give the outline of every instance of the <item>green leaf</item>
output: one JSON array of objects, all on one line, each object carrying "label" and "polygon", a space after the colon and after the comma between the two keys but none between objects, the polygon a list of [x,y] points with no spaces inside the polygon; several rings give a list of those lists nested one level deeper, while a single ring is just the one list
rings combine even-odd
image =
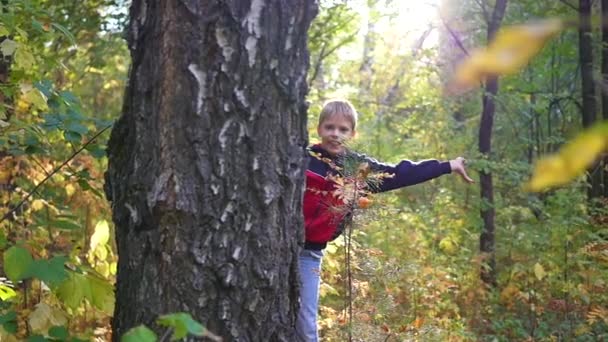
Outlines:
[{"label": "green leaf", "polygon": [[51,25],[63,33],[69,40],[72,45],[76,45],[76,41],[75,38],[69,30],[63,26],[57,23],[52,23]]},{"label": "green leaf", "polygon": [[25,70],[31,70],[36,63],[36,60],[34,56],[31,52],[30,49],[22,45],[15,51],[14,56],[15,68]]},{"label": "green leaf", "polygon": [[83,275],[73,272],[68,272],[68,276],[67,280],[60,284],[56,291],[56,294],[59,299],[69,307],[76,310],[80,305],[83,299],[91,297],[91,289],[87,278]]},{"label": "green leaf", "polygon": [[35,146],[29,145],[31,146],[27,146],[24,150],[25,153],[28,154],[32,155],[33,154],[39,154],[41,155],[46,154],[47,151],[39,146]]},{"label": "green leaf", "polygon": [[88,128],[80,123],[76,122],[71,122],[67,125],[66,130],[73,132],[80,133],[78,134],[84,135],[89,132]]},{"label": "green leaf", "polygon": [[157,337],[155,333],[150,329],[144,325],[141,325],[131,329],[121,337],[121,342],[153,342],[157,341]]},{"label": "green leaf", "polygon": [[47,284],[53,288],[57,286],[66,279],[68,275],[66,271],[64,266],[68,259],[64,256],[56,256],[49,260],[37,260],[32,263],[29,275],[37,278],[43,281]]},{"label": "green leaf", "polygon": [[15,311],[9,311],[9,312],[5,314],[0,316],[0,324],[4,324],[13,321],[15,321],[17,316]]},{"label": "green leaf", "polygon": [[36,82],[34,85],[37,89],[43,93],[46,98],[50,98],[53,94],[53,85],[51,81],[49,80],[41,80],[43,81]]},{"label": "green leaf", "polygon": [[29,337],[28,336],[27,342],[45,342],[49,341],[44,336],[40,335],[33,335]]},{"label": "green leaf", "polygon": [[[79,103],[79,101],[77,97],[72,93],[68,91],[61,91],[59,94],[60,98],[68,105],[75,105]],[[74,119],[78,119],[83,117],[78,112],[74,111],[74,113],[69,112],[68,114],[70,114],[70,118]]]},{"label": "green leaf", "polygon": [[98,159],[102,158],[106,156],[106,150],[100,146],[96,144],[90,144],[85,148],[91,155],[97,159]]},{"label": "green leaf", "polygon": [[106,280],[102,279],[92,276],[87,276],[88,281],[90,290],[90,297],[88,298],[93,306],[106,313],[110,315],[114,312],[114,303],[115,302],[113,285]]},{"label": "green leaf", "polygon": [[49,225],[54,228],[65,230],[79,230],[83,227],[81,225],[77,223],[70,220],[53,220],[49,222]]},{"label": "green leaf", "polygon": [[44,116],[44,120],[45,120],[44,124],[42,126],[44,129],[48,131],[57,129],[62,123],[63,122],[60,116],[56,114],[49,114]]},{"label": "green leaf", "polygon": [[1,44],[0,42],[0,50],[5,57],[12,56],[16,49],[17,49],[18,45],[19,44],[14,41],[9,39],[5,39]]},{"label": "green leaf", "polygon": [[5,231],[0,231],[0,249],[4,249],[8,243],[8,241],[4,232]]},{"label": "green leaf", "polygon": [[0,25],[0,26],[0,37],[7,36],[11,33],[6,29],[6,27],[2,25]]},{"label": "green leaf", "polygon": [[12,310],[5,314],[0,316],[0,323],[4,329],[4,330],[10,334],[15,334],[17,331],[17,324],[16,320],[17,316],[16,312]]},{"label": "green leaf", "polygon": [[35,109],[43,111],[48,109],[47,100],[45,96],[41,91],[36,88],[32,88],[22,95],[21,99],[27,103],[33,105]]},{"label": "green leaf", "polygon": [[38,20],[34,19],[32,19],[32,26],[37,30],[41,32],[45,32],[43,25]]},{"label": "green leaf", "polygon": [[64,134],[64,138],[68,141],[74,143],[80,143],[82,139],[82,137],[79,133],[71,131],[65,131]]},{"label": "green leaf", "polygon": [[3,324],[2,326],[6,332],[11,333],[9,334],[14,334],[17,332],[18,326],[16,321],[11,321]]},{"label": "green leaf", "polygon": [[90,191],[99,198],[101,199],[105,199],[104,195],[98,191],[98,190],[93,187],[84,179],[80,179],[79,178],[78,183],[83,190],[86,191]]},{"label": "green leaf", "polygon": [[169,327],[173,328],[173,333],[172,340],[177,340],[185,337],[189,334],[197,336],[203,336],[206,331],[205,327],[198,322],[193,319],[190,314],[181,312],[183,313],[176,313],[160,316],[156,322],[160,325]]},{"label": "green leaf", "polygon": [[51,337],[62,340],[67,340],[69,336],[69,333],[66,327],[62,326],[55,326],[50,328],[48,332],[50,337]]},{"label": "green leaf", "polygon": [[4,269],[6,274],[10,280],[16,283],[18,281],[24,279],[28,277],[28,272],[33,261],[33,259],[29,251],[21,247],[13,246],[4,252]]}]

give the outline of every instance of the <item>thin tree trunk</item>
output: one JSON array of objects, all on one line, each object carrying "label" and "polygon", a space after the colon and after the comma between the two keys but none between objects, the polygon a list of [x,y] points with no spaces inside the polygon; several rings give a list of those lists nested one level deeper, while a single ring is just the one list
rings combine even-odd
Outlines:
[{"label": "thin tree trunk", "polygon": [[[0,212],[0,217],[3,217],[5,213],[12,209],[10,203],[10,195],[14,192],[16,185],[15,187],[13,176],[10,175],[0,180],[0,207],[6,208]],[[0,102],[4,107],[4,115],[0,115],[0,120],[6,122],[10,122],[13,112],[13,98],[6,96],[4,91],[0,91]],[[0,60],[0,85],[4,85],[9,84],[10,69],[12,62],[12,56],[6,57],[3,56]],[[0,169],[7,170],[13,169],[15,160],[5,149],[0,149]],[[7,0],[0,0],[0,13],[6,13],[9,1]],[[9,38],[9,37],[4,36],[0,38],[0,43]]]},{"label": "thin tree trunk", "polygon": [[[601,27],[602,35],[602,59],[601,64],[602,82],[601,89],[602,111],[602,116],[603,120],[608,120],[608,0],[601,0],[601,11],[602,15],[601,17],[602,29]],[[608,171],[605,166],[608,166],[608,156],[603,161],[603,183],[602,181],[603,189],[603,196],[608,197],[608,175]]]},{"label": "thin tree trunk", "polygon": [[[495,242],[495,212],[494,205],[492,171],[484,172],[480,172],[480,182],[482,203],[480,214],[484,224],[482,232],[480,236],[480,251],[485,257],[485,261],[488,267],[482,267],[481,272],[481,279],[487,284],[496,285]],[[495,112],[495,98],[498,92],[498,77],[489,77],[486,81],[482,102],[482,110],[479,134],[479,151],[483,155],[491,159],[491,142],[493,123],[493,119]],[[507,4],[507,0],[497,0],[493,12],[490,22],[488,23],[487,36],[488,42],[493,39],[501,24]]]},{"label": "thin tree trunk", "polygon": [[[591,32],[590,20],[591,14],[591,0],[579,0],[579,16],[581,23],[579,30],[579,57],[581,65],[582,99],[582,121],[583,127],[590,127],[596,120],[596,113],[597,109],[595,88],[593,78],[593,56]],[[587,178],[588,186],[588,197],[590,200],[599,196],[603,193],[601,186],[601,181],[602,173],[595,164],[588,171],[589,173]]]},{"label": "thin tree trunk", "polygon": [[113,319],[113,337],[116,341],[130,328],[143,323],[161,331],[153,323],[159,315],[175,312],[187,312],[227,341],[293,341],[298,299],[297,253],[303,234],[301,207],[306,144],[306,75],[308,64],[305,35],[318,7],[315,1],[228,0],[214,1],[133,0],[131,8],[128,41],[133,62],[121,117],[116,123],[108,145],[109,167],[106,176],[106,193],[112,204],[119,260],[116,289],[116,307]]}]

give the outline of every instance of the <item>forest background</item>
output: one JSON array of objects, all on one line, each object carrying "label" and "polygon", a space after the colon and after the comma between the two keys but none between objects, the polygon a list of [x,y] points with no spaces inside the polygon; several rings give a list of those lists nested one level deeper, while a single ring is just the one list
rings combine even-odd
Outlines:
[{"label": "forest background", "polygon": [[[588,175],[559,188],[536,194],[523,189],[536,161],[552,154],[598,119],[605,110],[603,74],[608,74],[601,24],[565,30],[547,42],[545,48],[517,73],[501,78],[495,95],[481,87],[456,95],[444,92],[459,63],[476,47],[486,45],[489,25],[499,1],[474,0],[409,2],[384,0],[352,1],[324,0],[309,32],[309,134],[314,143],[317,114],[324,100],[334,97],[350,98],[360,113],[359,135],[353,147],[386,162],[467,156],[472,173],[487,180],[471,187],[450,177],[387,194],[373,196],[371,207],[356,211],[351,241],[340,239],[328,247],[323,266],[320,327],[325,341],[343,341],[348,334],[362,341],[438,340],[555,341],[560,340],[597,341],[608,337],[608,253],[602,161],[591,166]],[[2,62],[0,66],[0,244],[4,274],[0,288],[1,340],[30,340],[109,339],[117,258],[110,208],[102,191],[107,163],[105,149],[112,121],[119,117],[130,60],[123,33],[127,20],[128,2],[107,0],[61,1],[2,0],[0,27]],[[502,27],[542,18],[573,18],[602,12],[601,1],[508,1]],[[483,118],[489,97],[496,107],[491,122]],[[350,250],[349,266],[353,293],[349,295],[345,250]],[[490,136],[491,151],[482,147]]]}]

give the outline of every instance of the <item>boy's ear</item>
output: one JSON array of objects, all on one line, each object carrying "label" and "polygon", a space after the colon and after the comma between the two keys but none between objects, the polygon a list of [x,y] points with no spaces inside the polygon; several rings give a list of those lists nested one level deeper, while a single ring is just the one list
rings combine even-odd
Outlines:
[{"label": "boy's ear", "polygon": [[357,131],[355,130],[353,130],[352,134],[352,138],[356,138],[357,134]]}]

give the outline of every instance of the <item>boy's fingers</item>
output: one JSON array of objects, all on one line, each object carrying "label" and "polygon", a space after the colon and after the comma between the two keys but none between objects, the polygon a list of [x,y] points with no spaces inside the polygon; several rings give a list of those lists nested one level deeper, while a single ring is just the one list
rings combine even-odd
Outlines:
[{"label": "boy's fingers", "polygon": [[460,175],[461,173],[462,178],[469,183],[474,183],[474,180],[468,176],[468,175],[464,169],[462,169]]}]

